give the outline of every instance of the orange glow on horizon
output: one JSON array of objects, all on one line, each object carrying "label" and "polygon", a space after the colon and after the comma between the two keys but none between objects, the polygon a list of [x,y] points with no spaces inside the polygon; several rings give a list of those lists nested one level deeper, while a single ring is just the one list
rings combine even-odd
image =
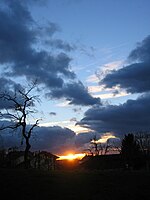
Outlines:
[{"label": "orange glow on horizon", "polygon": [[62,156],[58,156],[60,157],[56,160],[67,160],[71,161],[76,160],[74,159],[81,160],[85,155],[85,153],[75,154],[70,153],[70,154]]}]

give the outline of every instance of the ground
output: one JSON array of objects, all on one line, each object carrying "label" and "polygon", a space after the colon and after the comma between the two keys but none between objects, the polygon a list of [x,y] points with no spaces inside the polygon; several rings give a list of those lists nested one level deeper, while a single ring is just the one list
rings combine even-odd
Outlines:
[{"label": "ground", "polygon": [[35,200],[64,200],[103,200],[148,200],[150,196],[150,186],[149,182],[150,178],[150,172],[142,171],[134,171],[130,172],[126,171],[58,171],[52,172],[44,171],[13,169],[0,169],[0,193],[3,200],[6,199]]}]

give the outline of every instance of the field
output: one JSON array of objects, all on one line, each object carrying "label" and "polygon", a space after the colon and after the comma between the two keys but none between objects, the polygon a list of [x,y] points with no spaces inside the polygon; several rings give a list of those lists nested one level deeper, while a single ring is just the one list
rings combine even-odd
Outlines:
[{"label": "field", "polygon": [[134,171],[130,172],[126,171],[66,171],[57,171],[51,172],[31,170],[26,170],[4,169],[0,169],[0,193],[3,200],[5,199],[36,200],[100,200],[146,200],[150,199],[150,172],[138,171]]}]

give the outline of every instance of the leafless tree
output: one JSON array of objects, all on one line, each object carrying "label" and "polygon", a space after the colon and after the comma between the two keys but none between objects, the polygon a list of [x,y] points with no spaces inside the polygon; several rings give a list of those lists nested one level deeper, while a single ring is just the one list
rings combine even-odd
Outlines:
[{"label": "leafless tree", "polygon": [[100,149],[99,149],[96,137],[95,135],[91,141],[92,146],[93,144],[92,148],[94,149],[94,155],[99,155],[99,153]]},{"label": "leafless tree", "polygon": [[135,138],[139,145],[142,152],[146,154],[148,154],[150,151],[150,133],[144,132],[139,132],[135,134]]},{"label": "leafless tree", "polygon": [[0,130],[8,129],[12,129],[15,130],[19,128],[20,128],[22,136],[25,141],[25,145],[24,158],[25,167],[28,168],[29,164],[29,151],[31,147],[30,140],[33,129],[38,125],[39,119],[36,120],[35,123],[34,123],[30,125],[28,123],[28,118],[30,114],[34,114],[35,112],[34,108],[35,104],[35,101],[38,101],[38,97],[31,94],[35,88],[36,87],[36,83],[34,83],[28,88],[30,89],[26,89],[18,90],[13,93],[9,93],[3,92],[0,94],[0,98],[5,101],[9,102],[11,106],[1,112],[0,113],[1,119],[6,120],[6,118],[9,122],[9,125],[4,123],[0,128]]},{"label": "leafless tree", "polygon": [[84,150],[90,152],[90,155],[95,155],[93,156],[102,155],[106,155],[112,148],[113,147],[112,144],[111,145],[109,138],[105,143],[101,143],[101,142],[97,140],[96,136],[92,136],[94,137],[92,138],[88,149]]},{"label": "leafless tree", "polygon": [[146,162],[146,167],[149,171],[150,165],[149,161],[150,153],[150,133],[148,132],[139,132],[135,134],[135,137],[136,141],[140,147],[140,149],[142,153],[145,158]]}]

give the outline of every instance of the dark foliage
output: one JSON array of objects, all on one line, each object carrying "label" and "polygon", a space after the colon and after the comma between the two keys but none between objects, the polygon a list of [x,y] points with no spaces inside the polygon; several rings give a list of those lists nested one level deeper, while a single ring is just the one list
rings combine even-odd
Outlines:
[{"label": "dark foliage", "polygon": [[140,168],[143,164],[143,158],[141,150],[139,145],[136,140],[134,135],[131,133],[126,135],[125,135],[124,139],[122,141],[121,150],[121,154],[123,159],[126,166],[126,168]]}]

